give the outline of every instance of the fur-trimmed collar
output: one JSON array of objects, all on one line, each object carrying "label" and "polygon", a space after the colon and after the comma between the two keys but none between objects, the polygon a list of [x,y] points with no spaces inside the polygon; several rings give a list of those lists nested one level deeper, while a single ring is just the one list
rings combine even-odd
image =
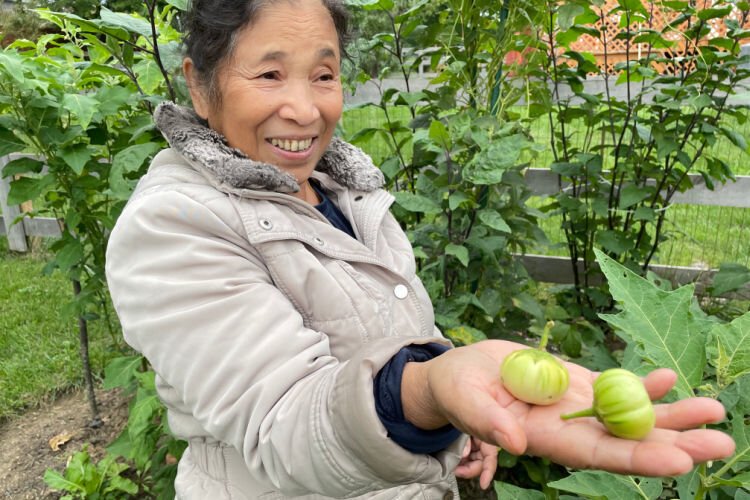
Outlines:
[{"label": "fur-trimmed collar", "polygon": [[[294,177],[273,165],[252,160],[236,149],[229,146],[222,135],[207,127],[192,109],[169,102],[163,102],[156,108],[154,115],[155,123],[170,145],[189,161],[191,165],[212,177],[219,186],[225,185],[237,189],[265,190],[286,193],[297,192],[300,188]],[[315,169],[325,173],[338,183],[351,189],[363,191],[372,191],[384,185],[384,177],[381,171],[374,166],[370,158],[360,149],[334,137]]]}]

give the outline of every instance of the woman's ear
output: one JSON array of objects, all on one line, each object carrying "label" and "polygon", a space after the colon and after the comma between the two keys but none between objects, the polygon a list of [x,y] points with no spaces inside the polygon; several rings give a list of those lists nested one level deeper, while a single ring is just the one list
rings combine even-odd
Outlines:
[{"label": "woman's ear", "polygon": [[191,58],[186,57],[183,61],[182,68],[191,98],[194,109],[199,116],[204,119],[207,119],[209,114],[209,104],[198,78],[196,69]]}]

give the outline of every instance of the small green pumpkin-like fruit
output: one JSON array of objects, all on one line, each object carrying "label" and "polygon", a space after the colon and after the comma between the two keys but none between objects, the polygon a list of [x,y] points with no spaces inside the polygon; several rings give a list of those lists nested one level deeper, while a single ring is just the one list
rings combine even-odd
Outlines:
[{"label": "small green pumpkin-like fruit", "polygon": [[555,324],[549,321],[544,330],[541,343],[537,349],[524,349],[513,352],[504,359],[501,368],[501,380],[504,386],[515,398],[531,404],[540,405],[548,405],[556,403],[563,397],[569,386],[569,374],[567,369],[560,360],[545,350],[550,328]]},{"label": "small green pumpkin-like fruit", "polygon": [[598,376],[593,385],[594,395],[593,408],[561,416],[564,420],[586,416],[594,416],[605,426],[610,433],[618,437],[634,440],[640,440],[645,438],[655,426],[655,413],[652,403],[640,377],[627,370],[621,368],[607,369]]}]

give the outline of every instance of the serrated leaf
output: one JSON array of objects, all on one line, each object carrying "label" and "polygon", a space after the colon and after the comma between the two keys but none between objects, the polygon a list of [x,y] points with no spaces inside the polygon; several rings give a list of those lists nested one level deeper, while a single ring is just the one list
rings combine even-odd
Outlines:
[{"label": "serrated leaf", "polygon": [[142,356],[126,356],[116,358],[109,362],[105,368],[105,375],[103,387],[106,391],[117,387],[128,387],[135,378],[135,374],[142,364]]},{"label": "serrated leaf", "polygon": [[739,462],[746,462],[750,461],[750,430],[746,424],[744,417],[740,415],[732,418],[732,437],[736,445],[736,450],[733,459],[735,459]]},{"label": "serrated leaf", "polygon": [[441,210],[440,206],[433,200],[422,195],[404,191],[394,192],[393,194],[398,204],[410,212],[439,213]]},{"label": "serrated leaf", "polygon": [[482,210],[478,212],[479,220],[486,225],[496,230],[507,233],[511,233],[512,231],[510,227],[498,212],[494,210]]},{"label": "serrated leaf", "polygon": [[133,69],[136,74],[139,85],[143,91],[148,94],[152,94],[156,92],[164,80],[161,72],[156,62],[152,59],[145,59],[138,62],[133,68]]},{"label": "serrated leaf", "polygon": [[562,479],[548,483],[548,486],[582,495],[610,500],[631,500],[635,498],[658,498],[663,489],[661,479],[619,475],[609,473],[601,471],[577,471]]},{"label": "serrated leaf", "polygon": [[698,467],[694,467],[689,473],[678,477],[676,481],[677,484],[678,498],[695,498],[701,481],[700,472]]},{"label": "serrated leaf", "polygon": [[601,230],[596,233],[596,239],[597,243],[607,250],[616,254],[622,254],[633,248],[634,244],[631,238],[619,231],[611,230]]},{"label": "serrated leaf", "polygon": [[121,491],[132,495],[136,495],[139,490],[138,486],[132,481],[126,478],[117,475],[110,478],[110,485],[105,491],[105,493],[116,491]]},{"label": "serrated leaf", "polygon": [[706,351],[712,365],[716,367],[717,379],[722,386],[731,384],[735,379],[750,373],[750,312],[749,312],[727,324],[715,324],[710,333],[710,341]]},{"label": "serrated leaf", "polygon": [[52,469],[47,469],[44,474],[43,479],[46,484],[51,488],[58,491],[76,492],[75,491],[85,492],[85,489],[81,486],[68,480],[58,472]]},{"label": "serrated leaf", "polygon": [[461,263],[465,267],[467,267],[469,262],[469,255],[468,250],[465,246],[461,245],[457,245],[452,243],[448,243],[445,248],[445,252],[446,254],[455,256]]},{"label": "serrated leaf", "polygon": [[547,497],[541,491],[525,489],[520,488],[511,484],[495,481],[494,484],[494,488],[498,498],[505,498],[517,500],[543,500]]},{"label": "serrated leaf", "polygon": [[[156,394],[148,394],[137,399],[130,412],[128,420],[128,431],[131,442],[136,441],[152,424],[152,419],[155,412],[162,406]],[[141,389],[138,394],[142,394]]]},{"label": "serrated leaf", "polygon": [[78,120],[78,122],[83,130],[87,128],[91,121],[99,103],[99,101],[93,97],[83,94],[75,93],[65,94],[62,100],[62,105],[63,109],[72,113]]},{"label": "serrated leaf", "polygon": [[125,200],[129,197],[134,185],[136,181],[124,178],[126,173],[136,171],[143,165],[144,161],[161,148],[158,144],[150,142],[130,146],[117,153],[114,158],[109,174],[109,182],[111,194],[116,198]]},{"label": "serrated leaf", "polygon": [[739,264],[726,263],[721,265],[719,270],[714,277],[711,287],[711,295],[718,296],[738,289],[750,282],[750,269]]},{"label": "serrated leaf", "polygon": [[60,151],[60,155],[65,162],[77,175],[81,174],[86,164],[92,157],[92,152],[86,144],[76,144],[72,146],[63,148]]},{"label": "serrated leaf", "polygon": [[608,281],[611,295],[616,300],[621,311],[617,314],[601,314],[601,318],[623,332],[625,337],[638,346],[640,356],[654,366],[671,368],[679,375],[675,387],[679,397],[695,396],[692,388],[700,384],[706,363],[705,345],[708,331],[713,324],[694,313],[692,306],[695,286],[687,285],[672,291],[665,291],[629,270],[595,248],[597,260]]}]

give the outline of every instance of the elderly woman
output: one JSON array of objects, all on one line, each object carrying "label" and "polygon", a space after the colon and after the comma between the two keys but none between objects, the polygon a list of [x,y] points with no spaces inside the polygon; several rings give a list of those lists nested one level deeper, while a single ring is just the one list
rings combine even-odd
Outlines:
[{"label": "elderly woman", "polygon": [[[550,407],[530,406],[510,396],[497,378],[502,358],[523,346],[496,340],[454,349],[435,327],[430,299],[417,276],[411,245],[388,209],[394,198],[382,189],[383,176],[361,151],[333,136],[343,108],[340,66],[348,17],[339,0],[194,0],[189,16],[183,69],[191,92],[193,110],[166,103],[159,107],[154,120],[172,147],[158,154],[117,222],[108,248],[108,281],[127,342],[147,358],[155,370],[158,391],[168,410],[170,429],[190,443],[179,464],[175,487],[178,498],[207,500],[353,497],[373,499],[441,499],[458,497],[455,477],[479,477],[484,488],[490,485],[496,466],[496,444],[514,453],[530,453],[575,467],[594,467],[624,473],[671,476],[689,471],[696,463],[731,455],[735,443],[722,433],[704,429],[684,430],[724,418],[719,402],[697,398],[657,407],[657,428],[640,443],[613,438],[593,419],[562,421],[559,414],[591,404],[593,373],[570,363],[571,385],[564,400]],[[675,382],[674,372],[658,369],[644,380],[652,398],[662,397]]]}]

